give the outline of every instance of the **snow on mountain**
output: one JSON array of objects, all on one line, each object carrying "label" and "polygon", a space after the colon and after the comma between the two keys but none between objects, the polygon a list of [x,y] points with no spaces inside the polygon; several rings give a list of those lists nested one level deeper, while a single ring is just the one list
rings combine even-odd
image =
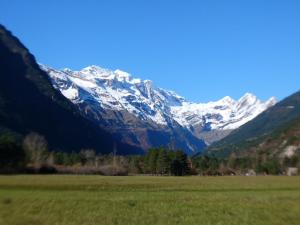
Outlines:
[{"label": "snow on mountain", "polygon": [[93,102],[94,104],[98,104],[103,108],[120,111],[121,110],[126,110],[138,117],[145,120],[151,120],[151,121],[161,125],[167,125],[167,121],[166,116],[168,116],[170,109],[170,104],[175,105],[179,105],[184,99],[172,92],[159,89],[154,87],[152,81],[148,80],[135,79],[129,74],[120,70],[112,71],[95,66],[86,67],[80,71],[60,70],[56,70],[42,65],[41,67],[49,74],[54,86],[60,90],[64,96],[68,98],[75,103],[77,103],[88,100]]},{"label": "snow on mountain", "polygon": [[181,106],[172,107],[172,114],[175,120],[182,125],[188,128],[192,127],[198,124],[202,124],[204,126],[208,126],[212,130],[230,130],[235,129],[255,118],[255,117],[268,108],[276,104],[276,99],[273,97],[265,102],[260,101],[257,97],[250,93],[247,93],[237,101],[227,96],[220,100],[215,102],[203,103],[197,103],[183,102]]},{"label": "snow on mountain", "polygon": [[171,126],[174,121],[191,132],[195,136],[199,137],[199,132],[206,131],[218,131],[233,130],[250,121],[262,112],[276,103],[276,98],[271,98],[264,103],[251,93],[247,93],[238,100],[235,100],[227,96],[218,101],[205,103],[193,103],[178,95],[174,92],[155,87],[152,81],[133,78],[129,73],[119,70],[113,71],[96,66],[90,66],[78,71],[73,71],[69,69],[57,70],[41,64],[41,68],[48,73],[55,87],[60,90],[62,94],[76,104],[85,103],[99,107],[99,110],[126,111],[137,118],[142,121],[147,121],[162,126]]}]

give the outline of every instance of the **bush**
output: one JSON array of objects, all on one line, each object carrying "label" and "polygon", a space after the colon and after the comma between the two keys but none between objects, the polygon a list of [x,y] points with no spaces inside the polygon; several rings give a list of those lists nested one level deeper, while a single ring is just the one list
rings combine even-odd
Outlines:
[{"label": "bush", "polygon": [[121,166],[106,165],[106,166],[99,167],[99,170],[102,175],[107,176],[127,176],[128,174],[128,169],[125,168]]}]

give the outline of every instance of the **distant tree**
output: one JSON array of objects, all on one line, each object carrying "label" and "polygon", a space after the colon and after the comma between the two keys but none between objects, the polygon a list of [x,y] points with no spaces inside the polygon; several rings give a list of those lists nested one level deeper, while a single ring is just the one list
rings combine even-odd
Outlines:
[{"label": "distant tree", "polygon": [[183,174],[183,170],[181,162],[180,163],[179,159],[173,159],[173,161],[171,163],[171,174],[175,176],[182,176]]},{"label": "distant tree", "polygon": [[68,155],[69,160],[68,158],[69,163],[68,165],[82,164],[81,163],[81,158],[80,154],[75,152],[72,152],[69,154]]},{"label": "distant tree", "polygon": [[279,162],[278,159],[274,158],[272,158],[258,164],[256,170],[259,173],[264,173],[278,175],[280,172],[281,174],[281,167]]},{"label": "distant tree", "polygon": [[219,168],[220,169],[218,169],[221,175],[223,176],[224,175],[228,175],[226,174],[228,170],[228,169],[224,163],[222,163],[224,162],[220,163]]},{"label": "distant tree", "polygon": [[133,156],[129,157],[129,172],[135,174],[142,174],[144,172],[142,166],[143,168],[143,157],[139,156]]},{"label": "distant tree", "polygon": [[42,164],[45,163],[48,156],[48,144],[45,138],[42,136],[36,133],[30,133],[24,138],[23,145],[24,151],[25,149],[27,159],[29,163],[34,165],[34,167],[38,167]]},{"label": "distant tree", "polygon": [[219,167],[220,161],[218,158],[214,157],[210,157],[209,160],[209,169],[212,171],[217,171]]},{"label": "distant tree", "polygon": [[220,160],[217,158],[213,156],[208,156],[204,155],[206,156],[202,156],[194,158],[193,159],[193,164],[194,166],[200,174],[217,174],[219,173],[220,165],[225,163],[223,162],[225,161]]},{"label": "distant tree", "polygon": [[51,152],[50,154],[49,152],[46,162],[46,164],[51,166],[55,164],[55,157],[53,152]]},{"label": "distant tree", "polygon": [[188,175],[190,171],[188,160],[188,158],[186,154],[179,150],[175,151],[175,158],[172,160],[171,165],[171,174],[177,176],[181,176]]},{"label": "distant tree", "polygon": [[157,172],[157,162],[159,151],[158,149],[150,149],[147,154],[146,157],[146,169],[147,173],[156,174]]},{"label": "distant tree", "polygon": [[54,164],[60,165],[64,165],[64,153],[62,152],[55,152],[54,155]]},{"label": "distant tree", "polygon": [[96,154],[94,150],[92,149],[83,149],[85,150],[81,150],[80,153],[82,161],[83,166],[84,165],[93,166],[95,165],[96,158]]},{"label": "distant tree", "polygon": [[98,167],[104,165],[112,164],[112,156],[110,155],[106,155],[98,154],[96,157],[96,167]]},{"label": "distant tree", "polygon": [[237,165],[237,157],[235,152],[232,152],[229,157],[228,160],[227,166],[232,169],[235,169]]},{"label": "distant tree", "polygon": [[80,153],[73,152],[69,153],[63,152],[55,152],[53,153],[54,157],[54,164],[60,165],[71,166],[77,164],[81,164],[83,159],[82,160],[82,155],[81,157]]},{"label": "distant tree", "polygon": [[162,149],[160,150],[159,150],[157,158],[157,174],[164,175],[169,174],[170,172],[170,164],[171,162],[169,157],[168,154],[167,150],[163,149]]},{"label": "distant tree", "polygon": [[22,147],[11,134],[5,134],[0,136],[0,172],[5,172],[3,173],[10,172],[15,172],[17,171],[24,166],[25,160],[25,153]]},{"label": "distant tree", "polygon": [[202,173],[206,172],[209,168],[209,157],[207,156],[201,156],[191,159],[193,160],[193,164],[196,169],[197,169],[199,173]]}]

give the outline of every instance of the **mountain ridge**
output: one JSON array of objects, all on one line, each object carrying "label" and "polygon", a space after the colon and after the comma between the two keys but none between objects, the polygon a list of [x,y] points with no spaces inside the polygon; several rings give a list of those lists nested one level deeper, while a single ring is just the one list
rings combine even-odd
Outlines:
[{"label": "mountain ridge", "polygon": [[[188,140],[193,136],[200,141],[203,139],[208,144],[221,139],[233,130],[252,119],[269,107],[275,104],[276,100],[272,98],[265,102],[261,101],[251,94],[247,93],[237,101],[227,96],[220,100],[215,102],[203,103],[193,103],[188,101],[183,97],[172,91],[162,89],[155,86],[152,81],[135,78],[128,73],[119,69],[114,71],[108,69],[104,69],[95,65],[86,67],[79,71],[73,71],[69,69],[57,70],[44,65],[40,65],[49,75],[55,88],[60,90],[64,95],[96,121],[100,118],[109,122],[106,126],[116,130],[122,128],[137,130],[149,127],[152,129],[163,131],[168,128],[171,134],[175,129],[180,133],[190,136],[183,138],[187,143],[184,149],[191,152],[200,151],[195,148],[204,147],[202,143],[191,148]],[[150,143],[140,143],[144,148],[154,146]],[[170,138],[167,142],[162,142],[163,145],[172,145]],[[138,139],[138,135],[131,132],[130,136],[134,136]],[[146,134],[143,139],[148,139]]]}]

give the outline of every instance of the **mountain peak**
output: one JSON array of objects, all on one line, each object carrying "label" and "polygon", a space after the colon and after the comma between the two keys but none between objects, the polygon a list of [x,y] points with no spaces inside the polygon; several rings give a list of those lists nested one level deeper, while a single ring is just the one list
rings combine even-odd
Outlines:
[{"label": "mountain peak", "polygon": [[223,104],[234,104],[236,101],[232,98],[229,96],[225,96],[225,97],[221,99],[218,101],[216,102]]},{"label": "mountain peak", "polygon": [[104,71],[102,70],[104,69],[96,65],[90,65],[92,66],[88,66],[82,69],[81,71],[93,73],[100,71]]},{"label": "mountain peak", "polygon": [[253,94],[249,92],[247,92],[239,99],[257,99],[257,97]]},{"label": "mountain peak", "polygon": [[249,105],[253,105],[257,102],[261,102],[256,96],[251,93],[248,92],[242,96],[238,101],[238,104],[241,106]]},{"label": "mountain peak", "polygon": [[114,73],[118,76],[116,77],[122,78],[128,80],[131,78],[131,75],[128,73],[119,69],[115,70]]},{"label": "mountain peak", "polygon": [[277,97],[272,97],[266,101],[266,105],[271,106],[275,105],[278,101],[276,98]]},{"label": "mountain peak", "polygon": [[74,72],[69,68],[64,68],[62,71],[66,73]]},{"label": "mountain peak", "polygon": [[[79,71],[76,72],[90,77],[96,78],[100,78],[109,79],[113,77],[113,72],[107,69],[105,69],[96,65],[93,65],[86,67]],[[75,72],[77,71],[73,71]]]}]

